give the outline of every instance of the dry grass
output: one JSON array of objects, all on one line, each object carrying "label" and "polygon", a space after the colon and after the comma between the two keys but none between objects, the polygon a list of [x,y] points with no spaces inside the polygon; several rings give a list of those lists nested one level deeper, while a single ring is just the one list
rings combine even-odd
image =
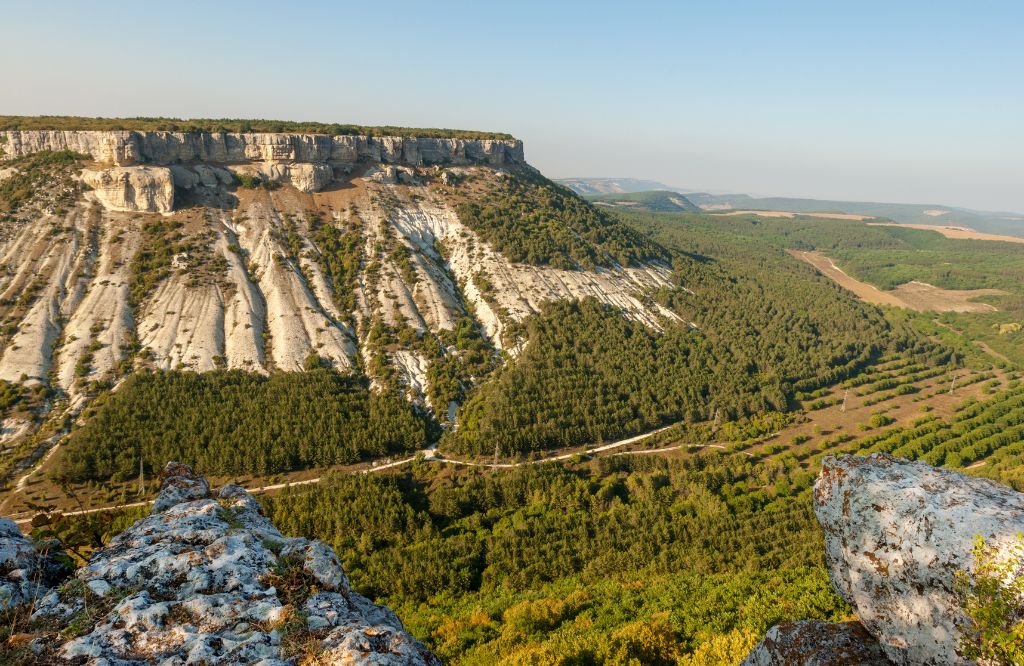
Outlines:
[{"label": "dry grass", "polygon": [[905,308],[921,312],[989,312],[998,311],[994,306],[973,300],[985,296],[1006,295],[1004,291],[996,289],[954,290],[942,289],[926,283],[914,281],[899,286],[891,291],[884,291],[854,278],[846,273],[836,265],[832,259],[817,252],[787,250],[791,255],[812,265],[820,272],[868,303]]}]

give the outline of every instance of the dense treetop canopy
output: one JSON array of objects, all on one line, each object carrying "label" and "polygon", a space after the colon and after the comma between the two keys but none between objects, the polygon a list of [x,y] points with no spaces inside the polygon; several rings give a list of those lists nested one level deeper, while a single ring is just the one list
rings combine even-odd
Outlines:
[{"label": "dense treetop canopy", "polygon": [[111,130],[205,132],[220,133],[224,132],[247,133],[251,132],[341,135],[386,136],[435,138],[512,140],[513,136],[506,133],[438,128],[411,128],[391,126],[364,126],[351,124],[285,121],[261,119],[183,119],[158,117],[98,118],[67,116],[0,116],[0,130]]}]

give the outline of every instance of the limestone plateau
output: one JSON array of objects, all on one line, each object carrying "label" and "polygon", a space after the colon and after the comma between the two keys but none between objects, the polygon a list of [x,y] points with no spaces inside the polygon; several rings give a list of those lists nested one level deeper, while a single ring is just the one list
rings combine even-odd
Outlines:
[{"label": "limestone plateau", "polygon": [[[813,664],[817,666],[839,666],[843,664],[964,665],[976,663],[962,655],[962,638],[970,623],[955,593],[957,572],[968,573],[973,564],[972,547],[977,536],[983,537],[996,560],[1013,560],[1015,544],[1024,532],[1024,495],[992,481],[881,454],[866,456],[827,457],[814,487],[815,512],[825,534],[826,563],[834,590],[853,607],[859,623],[794,622],[773,627],[745,660],[742,666],[781,666],[785,664]],[[1024,569],[1019,568],[1011,576],[1024,577]]]},{"label": "limestone plateau", "polygon": [[[333,550],[321,541],[284,537],[264,515],[256,500],[240,487],[228,485],[215,492],[187,466],[169,462],[162,475],[162,488],[151,512],[98,551],[72,577],[58,583],[60,567],[46,551],[38,551],[9,520],[0,521],[0,607],[31,607],[33,621],[56,630],[24,637],[39,664],[75,663],[96,666],[247,664],[287,666],[300,658],[314,658],[323,665],[440,666],[440,660],[408,633],[393,612],[353,592]],[[69,639],[56,631],[84,616],[95,620],[80,637]]]},{"label": "limestone plateau", "polygon": [[[0,153],[9,162],[55,151],[71,151],[85,157],[68,181],[51,184],[52,198],[0,228],[0,379],[21,384],[46,383],[80,408],[92,383],[114,381],[133,367],[206,371],[224,367],[260,373],[300,370],[312,353],[343,373],[369,364],[367,342],[373,322],[437,335],[468,316],[498,351],[516,354],[518,339],[508,331],[547,301],[593,297],[652,327],[677,316],[644,295],[670,283],[670,267],[656,262],[583,271],[511,262],[460,220],[456,208],[510,173],[531,172],[519,140],[194,132],[12,130],[0,132]],[[456,404],[430,405],[425,395],[427,359],[402,345],[387,350],[385,360],[408,389],[409,398],[432,409],[442,423],[454,417]],[[329,273],[317,229],[326,224],[357,233],[362,259],[342,286]],[[172,239],[180,250],[150,284],[133,284],[132,266]],[[0,180],[18,171],[0,161]],[[17,424],[8,424],[5,433],[18,432]]]}]

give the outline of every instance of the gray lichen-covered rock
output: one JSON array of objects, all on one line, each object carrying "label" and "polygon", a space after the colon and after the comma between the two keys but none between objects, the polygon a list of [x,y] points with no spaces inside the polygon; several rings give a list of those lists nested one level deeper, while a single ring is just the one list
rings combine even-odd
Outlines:
[{"label": "gray lichen-covered rock", "polygon": [[864,457],[826,458],[814,489],[815,511],[825,533],[826,557],[830,577],[837,592],[850,603],[867,630],[876,637],[891,660],[899,664],[971,664],[957,652],[966,620],[954,592],[955,573],[972,570],[972,544],[979,534],[997,551],[1010,549],[1024,529],[1024,496],[996,483],[919,463],[895,459],[882,453]]},{"label": "gray lichen-covered rock", "polygon": [[46,548],[39,549],[36,544],[22,534],[15,523],[6,519],[0,519],[0,610],[32,605],[44,596],[51,586],[70,573],[64,564],[56,557],[56,551]]},{"label": "gray lichen-covered rock", "polygon": [[740,665],[743,666],[884,666],[892,664],[878,643],[859,622],[833,623],[814,621],[800,621],[773,626]]},{"label": "gray lichen-covered rock", "polygon": [[94,190],[97,198],[107,210],[134,212],[156,212],[165,213],[173,210],[174,200],[174,180],[171,170],[166,167],[143,166],[117,167],[101,170],[84,170],[81,179]]},{"label": "gray lichen-covered rock", "polygon": [[[189,467],[172,463],[165,469],[161,494],[149,517],[142,519],[98,551],[76,575],[82,586],[105,599],[110,609],[87,634],[54,647],[54,657],[93,666],[151,664],[179,665],[253,663],[265,666],[293,664],[299,655],[292,646],[301,645],[307,654],[312,649],[320,664],[440,664],[439,660],[409,634],[392,612],[353,592],[334,552],[322,542],[284,537],[262,514],[259,504],[242,488],[228,485],[212,496],[206,481],[194,475]],[[81,608],[80,600],[54,590],[43,602],[35,617],[65,619]]]}]

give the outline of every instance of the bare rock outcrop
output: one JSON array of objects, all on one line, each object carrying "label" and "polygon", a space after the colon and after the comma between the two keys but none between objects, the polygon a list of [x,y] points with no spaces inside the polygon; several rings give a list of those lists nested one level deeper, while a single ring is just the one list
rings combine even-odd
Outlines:
[{"label": "bare rock outcrop", "polygon": [[83,170],[82,180],[94,190],[97,198],[107,210],[133,212],[151,212],[168,213],[174,208],[174,180],[171,170],[166,167],[144,166],[118,167],[101,170]]},{"label": "bare rock outcrop", "polygon": [[884,666],[892,664],[878,643],[859,622],[835,623],[812,621],[800,621],[773,626],[740,665],[745,666]]},{"label": "bare rock outcrop", "polygon": [[[983,538],[995,561],[1013,562],[1024,526],[1024,495],[995,482],[878,453],[867,456],[826,457],[814,488],[815,513],[824,531],[827,567],[832,584],[838,594],[852,606],[866,633],[873,637],[892,663],[904,665],[958,665],[975,663],[962,655],[964,632],[971,625],[958,600],[956,581],[958,573],[971,575],[975,564],[972,550],[978,536]],[[810,660],[817,648],[800,651],[809,644],[795,627],[808,623],[775,626],[744,663],[751,665],[833,663]],[[814,635],[839,631],[842,625],[815,622]],[[1010,576],[1024,577],[1024,566]],[[787,659],[777,656],[786,652],[791,656]]]},{"label": "bare rock outcrop", "polygon": [[69,150],[88,155],[98,162],[120,165],[147,163],[164,165],[199,162],[227,163],[262,162],[353,162],[364,160],[415,165],[436,164],[483,164],[498,165],[524,162],[522,141],[512,139],[478,139],[411,137],[331,136],[319,134],[279,133],[249,133],[70,130],[13,130],[0,132],[0,156],[19,157],[36,152]]},{"label": "bare rock outcrop", "polygon": [[977,536],[982,536],[990,548],[1008,553],[1024,529],[1024,495],[996,483],[921,463],[904,461],[881,453],[865,457],[826,458],[814,489],[815,511],[825,533],[826,558],[832,583],[839,594],[852,605],[864,626],[877,638],[890,658],[898,664],[971,664],[957,651],[966,621],[953,588],[956,571],[970,572],[973,564],[972,547]]},{"label": "bare rock outcrop", "polygon": [[267,162],[233,166],[230,170],[236,173],[249,175],[258,177],[262,181],[280,184],[290,184],[302,192],[309,193],[318,192],[333,180],[334,176],[333,168],[329,164],[304,162],[296,163],[287,163]]},{"label": "bare rock outcrop", "polygon": [[[163,473],[161,493],[149,517],[140,520],[101,549],[76,573],[77,589],[87,590],[109,609],[88,633],[69,641],[46,645],[48,658],[91,665],[192,664],[255,664],[285,666],[306,655],[315,656],[318,664],[433,665],[441,662],[405,631],[399,619],[388,608],[376,605],[352,590],[332,548],[319,541],[284,537],[262,513],[259,505],[243,488],[230,485],[212,494],[207,483],[186,466],[170,463]],[[50,591],[34,614],[37,619],[67,619],[84,608],[82,596],[67,592],[73,585]]]},{"label": "bare rock outcrop", "polygon": [[58,553],[45,547],[41,548],[23,535],[14,522],[6,519],[0,519],[0,611],[21,606],[30,606],[35,603],[57,582],[67,575],[68,570],[58,557]]}]

